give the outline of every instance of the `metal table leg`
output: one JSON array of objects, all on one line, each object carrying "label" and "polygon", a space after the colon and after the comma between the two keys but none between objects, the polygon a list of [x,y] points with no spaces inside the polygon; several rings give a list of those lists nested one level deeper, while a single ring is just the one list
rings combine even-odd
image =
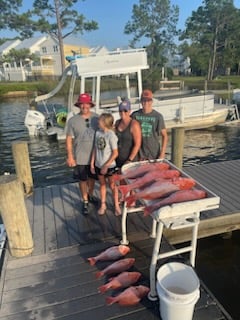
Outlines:
[{"label": "metal table leg", "polygon": [[124,202],[122,214],[122,218],[121,222],[122,228],[122,240],[119,242],[123,245],[128,245],[129,243],[128,239],[127,241],[126,223],[127,216],[128,212],[127,209],[126,202]]},{"label": "metal table leg", "polygon": [[157,300],[158,299],[156,291],[156,267],[159,253],[162,236],[163,232],[163,228],[164,226],[162,222],[158,222],[156,239],[155,240],[152,256],[150,267],[150,291],[148,295],[148,298],[153,301]]}]

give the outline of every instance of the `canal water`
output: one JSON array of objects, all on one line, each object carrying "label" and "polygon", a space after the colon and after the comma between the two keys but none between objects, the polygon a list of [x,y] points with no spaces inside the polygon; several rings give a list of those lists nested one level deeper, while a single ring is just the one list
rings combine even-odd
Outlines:
[{"label": "canal water", "polygon": [[[11,99],[0,103],[0,176],[6,172],[15,174],[11,148],[11,143],[15,141],[28,141],[28,145],[33,178],[35,187],[67,183],[72,182],[72,171],[66,165],[66,160],[65,143],[62,141],[54,141],[44,137],[29,137],[27,130],[24,125],[24,119],[29,103],[28,99],[24,98]],[[236,231],[230,239],[225,239],[220,236],[212,237],[198,241],[198,246],[196,266],[198,274],[234,319],[240,319],[240,309],[238,305],[238,292],[240,292],[240,232]],[[194,130],[186,131],[185,135],[184,154],[184,166],[188,166],[204,164],[214,162],[232,160],[240,158],[240,127],[219,127],[216,129]],[[170,140],[166,158],[170,160]]]}]

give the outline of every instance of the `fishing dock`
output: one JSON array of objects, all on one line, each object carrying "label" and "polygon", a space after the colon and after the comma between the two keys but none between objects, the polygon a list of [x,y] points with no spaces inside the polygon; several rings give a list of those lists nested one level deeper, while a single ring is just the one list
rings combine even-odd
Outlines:
[{"label": "fishing dock", "polygon": [[[113,245],[119,244],[121,237],[121,217],[114,216],[110,193],[108,196],[108,207],[107,214],[103,216],[97,216],[97,206],[91,204],[89,215],[84,216],[81,211],[80,193],[77,182],[72,184],[56,185],[35,189],[32,195],[25,200],[34,242],[34,249],[31,255],[21,258],[12,258],[6,247],[0,282],[0,320],[37,320],[48,319],[75,320],[79,319],[86,320],[97,318],[101,320],[112,319],[124,320],[145,319],[154,320],[160,319],[158,301],[151,301],[145,298],[135,307],[121,307],[116,304],[106,307],[105,298],[113,292],[102,294],[98,293],[98,287],[106,282],[105,278],[96,279],[95,272],[108,264],[103,262],[91,267],[85,258],[92,256]],[[211,235],[232,231],[240,228],[240,206],[238,190],[240,190],[240,160],[184,168],[184,171],[222,198],[219,209],[208,211],[202,213],[199,228],[199,237],[205,237]],[[128,215],[127,226],[128,237],[131,251],[128,256],[136,259],[133,270],[142,272],[141,284],[149,285],[149,267],[154,243],[154,239],[149,238],[153,219],[149,216],[144,218],[142,213],[133,213]],[[201,282],[201,296],[196,305],[193,320],[222,320],[231,318],[205,285]],[[164,235],[169,239],[163,242],[161,250],[171,250],[171,244],[189,240],[190,236],[185,230],[183,235],[177,231],[171,232],[167,228]]]}]

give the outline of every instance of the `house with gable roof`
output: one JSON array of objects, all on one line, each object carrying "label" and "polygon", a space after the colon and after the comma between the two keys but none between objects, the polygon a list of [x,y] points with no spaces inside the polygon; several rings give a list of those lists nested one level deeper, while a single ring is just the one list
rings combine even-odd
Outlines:
[{"label": "house with gable roof", "polygon": [[[18,39],[14,39],[16,40],[9,40],[5,42],[1,45],[0,46],[0,56],[1,58],[8,53],[11,49],[16,47],[21,41]],[[4,72],[4,64],[1,66],[0,67],[0,81],[2,80],[9,80],[9,76],[8,74]],[[8,64],[5,64],[6,65],[8,66]],[[6,78],[7,76],[7,79]]]},{"label": "house with gable roof", "polygon": [[[39,57],[39,62],[30,61],[26,61],[23,63],[18,63],[14,62],[10,63],[4,63],[0,69],[0,80],[11,81],[25,81],[32,78],[36,79],[44,77],[58,77],[62,75],[60,52],[58,41],[50,36],[42,36],[26,39],[22,41],[18,40],[13,43],[4,43],[0,48],[0,54],[6,54],[13,48],[17,50],[24,49],[26,48]],[[88,54],[90,50],[86,43],[81,38],[70,36],[63,39],[64,47],[64,55],[66,56],[78,54]]]},{"label": "house with gable roof", "polygon": [[[56,76],[58,77],[62,75],[60,50],[58,42],[55,38],[48,36],[45,41],[41,44],[39,58],[40,56],[40,63],[38,67],[33,65],[32,68],[32,73],[34,77],[45,76]],[[69,56],[77,54],[88,54],[90,50],[86,43],[80,38],[72,36],[70,36],[63,39],[64,53],[64,57]],[[67,60],[66,63],[67,66]]]}]

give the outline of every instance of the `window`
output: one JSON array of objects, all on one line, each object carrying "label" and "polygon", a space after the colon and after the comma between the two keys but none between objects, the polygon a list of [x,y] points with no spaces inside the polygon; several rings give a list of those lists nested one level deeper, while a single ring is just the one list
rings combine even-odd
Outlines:
[{"label": "window", "polygon": [[47,53],[47,48],[46,47],[42,47],[42,53]]},{"label": "window", "polygon": [[56,45],[53,46],[53,51],[56,52],[58,52],[58,46]]}]

